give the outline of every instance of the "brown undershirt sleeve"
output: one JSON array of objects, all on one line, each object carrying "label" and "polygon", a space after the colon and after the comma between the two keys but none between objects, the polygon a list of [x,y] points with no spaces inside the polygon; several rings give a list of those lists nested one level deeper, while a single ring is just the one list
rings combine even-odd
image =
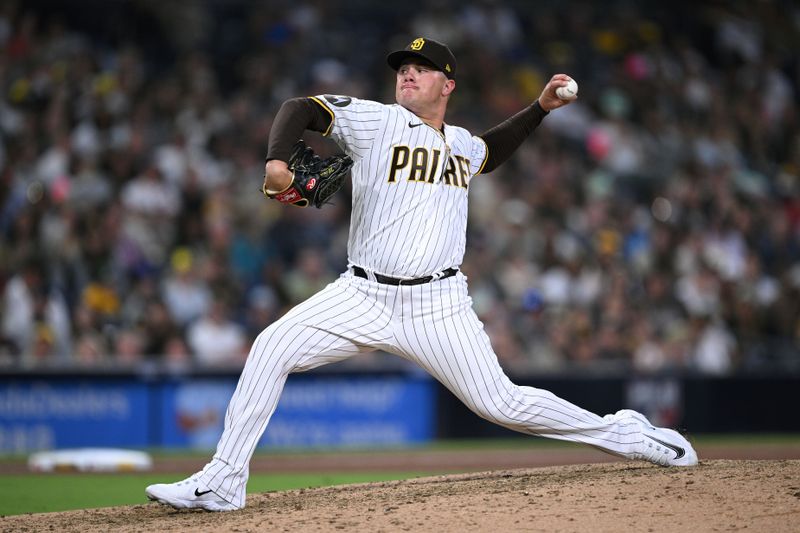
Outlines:
[{"label": "brown undershirt sleeve", "polygon": [[480,135],[486,144],[488,152],[486,162],[481,172],[485,174],[492,171],[509,158],[513,153],[539,124],[548,113],[541,108],[538,100],[531,105],[503,122]]},{"label": "brown undershirt sleeve", "polygon": [[267,161],[274,159],[288,161],[293,146],[306,130],[321,132],[326,132],[331,124],[332,118],[328,112],[312,99],[300,97],[287,100],[282,105],[275,117],[269,135]]}]

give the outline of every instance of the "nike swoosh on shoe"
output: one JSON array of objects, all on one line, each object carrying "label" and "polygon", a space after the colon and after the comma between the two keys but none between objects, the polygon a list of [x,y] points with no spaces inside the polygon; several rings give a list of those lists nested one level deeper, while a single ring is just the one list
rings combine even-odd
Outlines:
[{"label": "nike swoosh on shoe", "polygon": [[666,442],[648,435],[644,435],[648,438],[672,450],[676,453],[675,459],[681,459],[685,454],[685,450],[681,447]]}]

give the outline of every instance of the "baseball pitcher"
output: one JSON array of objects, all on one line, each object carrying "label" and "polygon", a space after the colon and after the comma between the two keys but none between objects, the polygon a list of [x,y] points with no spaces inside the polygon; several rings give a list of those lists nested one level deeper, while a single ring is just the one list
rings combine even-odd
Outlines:
[{"label": "baseball pitcher", "polygon": [[[266,196],[295,207],[323,206],[350,171],[353,197],[348,246],[349,268],[335,281],[266,328],[254,342],[226,415],[224,430],[212,459],[201,471],[181,482],[148,486],[147,498],[178,508],[200,508],[217,512],[244,508],[249,460],[277,405],[288,375],[351,357],[361,352],[383,349],[420,365],[482,418],[523,433],[591,445],[623,458],[646,460],[664,466],[689,466],[697,463],[697,455],[689,442],[675,430],[653,427],[642,414],[626,409],[602,418],[544,390],[513,384],[503,371],[471,303],[465,275],[459,270],[465,251],[468,197],[472,182],[504,163],[550,112],[571,102],[577,89],[565,73],[552,76],[536,102],[479,136],[444,121],[447,104],[456,87],[457,63],[448,46],[422,36],[387,56],[388,64],[396,73],[395,104],[386,104],[344,96],[322,95],[287,100],[280,108],[270,134],[263,190]],[[345,153],[324,161],[297,141],[307,129],[332,138]],[[570,85],[569,97],[562,89]]]}]

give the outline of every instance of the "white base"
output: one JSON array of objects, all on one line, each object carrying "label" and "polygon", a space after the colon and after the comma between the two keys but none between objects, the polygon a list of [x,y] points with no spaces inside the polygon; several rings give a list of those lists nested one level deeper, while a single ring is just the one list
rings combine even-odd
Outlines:
[{"label": "white base", "polygon": [[30,470],[38,472],[70,471],[89,472],[120,472],[149,470],[152,466],[152,460],[149,454],[140,451],[106,448],[81,448],[39,452],[32,454],[28,460],[28,466]]}]

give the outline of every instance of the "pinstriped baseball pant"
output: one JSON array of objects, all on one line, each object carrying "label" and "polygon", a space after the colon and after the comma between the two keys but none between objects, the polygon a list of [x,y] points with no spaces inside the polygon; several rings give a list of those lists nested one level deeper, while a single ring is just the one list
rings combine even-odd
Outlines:
[{"label": "pinstriped baseball pant", "polygon": [[417,363],[438,380],[479,416],[503,426],[523,433],[588,444],[623,457],[628,457],[641,437],[636,425],[601,417],[557,397],[549,391],[513,384],[502,370],[481,323],[472,309],[465,276],[461,274],[427,284],[399,287],[376,283],[347,272],[320,292],[298,305],[256,337],[226,413],[224,429],[213,458],[202,471],[200,479],[208,488],[235,505],[244,506],[250,459],[276,407],[288,375],[351,357],[360,352],[383,350]]}]

